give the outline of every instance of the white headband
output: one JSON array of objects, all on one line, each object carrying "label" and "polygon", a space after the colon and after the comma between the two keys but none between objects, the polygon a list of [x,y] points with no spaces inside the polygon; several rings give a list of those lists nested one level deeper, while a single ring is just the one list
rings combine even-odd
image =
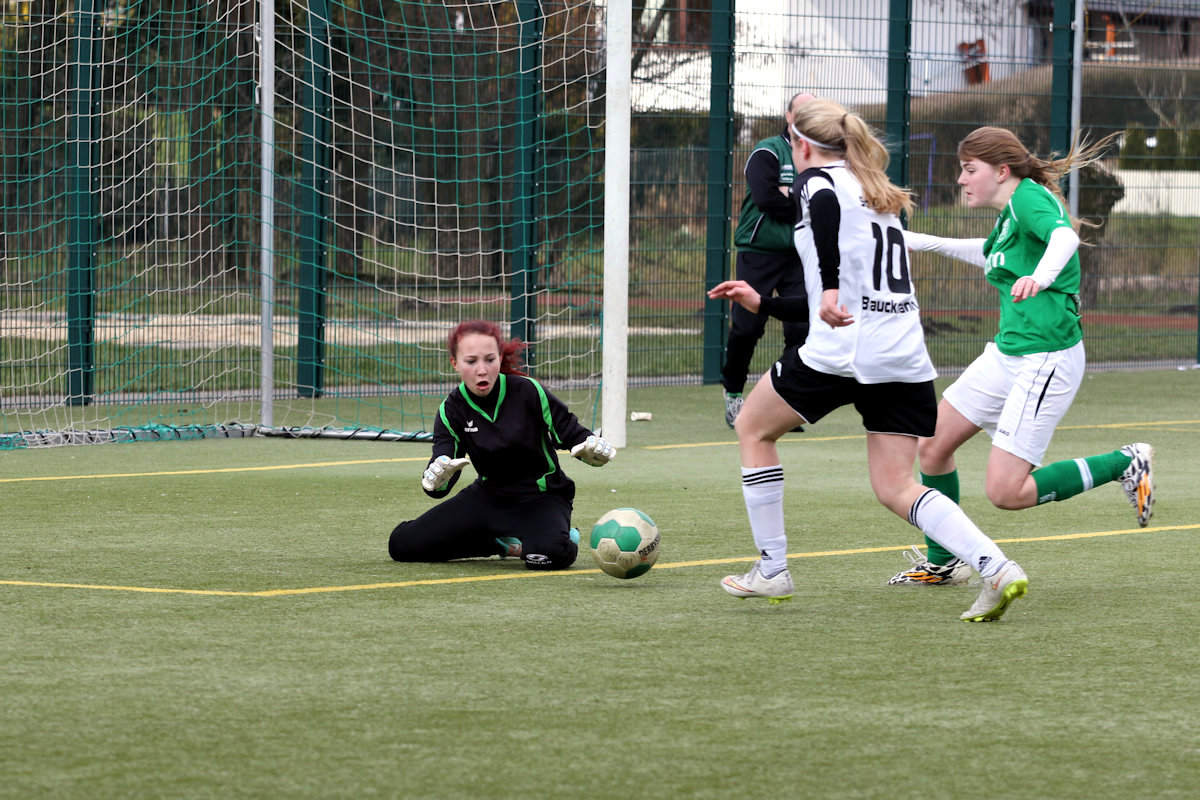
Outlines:
[{"label": "white headband", "polygon": [[832,151],[837,151],[841,148],[815,140],[799,131],[794,124],[790,126],[791,133],[813,146]]}]

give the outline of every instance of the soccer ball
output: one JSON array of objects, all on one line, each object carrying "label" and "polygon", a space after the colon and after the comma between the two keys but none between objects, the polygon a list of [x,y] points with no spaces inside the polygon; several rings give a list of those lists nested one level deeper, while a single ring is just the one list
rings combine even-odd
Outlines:
[{"label": "soccer ball", "polygon": [[607,512],[594,525],[589,542],[594,560],[599,568],[606,573],[619,579],[631,579],[646,573],[655,563],[659,554],[661,536],[653,520],[643,512],[630,508],[620,508]]}]

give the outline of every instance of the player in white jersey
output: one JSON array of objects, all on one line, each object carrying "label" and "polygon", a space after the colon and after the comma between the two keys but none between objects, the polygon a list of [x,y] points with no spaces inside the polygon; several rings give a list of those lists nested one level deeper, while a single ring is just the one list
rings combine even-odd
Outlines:
[{"label": "player in white jersey", "polygon": [[[1097,159],[1107,140],[1053,161],[1034,157],[1011,131],[988,126],[972,132],[959,144],[960,177],[968,207],[991,207],[1000,212],[987,239],[949,239],[906,231],[906,240],[913,249],[940,252],[982,267],[987,281],[999,291],[1000,325],[995,339],[943,394],[935,434],[918,445],[922,482],[959,501],[959,483],[954,454],[960,446],[984,429],[993,441],[986,474],[986,495],[998,508],[1015,510],[1072,497],[1107,482],[1119,481],[1142,527],[1146,525],[1153,511],[1153,448],[1147,443],[1133,443],[1110,452],[1041,465],[1055,429],[1068,410],[1084,376],[1085,359],[1079,308],[1080,267],[1076,251],[1080,242],[1059,190],[1059,180],[1072,168]],[[927,553],[905,553],[912,565],[889,579],[889,585],[954,585],[968,582],[970,567],[927,537]]]},{"label": "player in white jersey", "polygon": [[[916,383],[934,380],[936,372],[926,350],[917,301],[913,291],[901,225],[896,214],[881,212],[863,203],[863,187],[842,160],[803,172],[795,185],[801,216],[795,230],[794,241],[804,266],[810,306],[819,307],[827,280],[823,273],[834,269],[839,302],[858,318],[856,325],[810,325],[810,339],[798,349],[802,362],[819,372],[851,378],[862,384],[895,382]],[[814,222],[813,198],[823,192],[831,192],[838,205],[835,211],[830,198],[827,213],[836,220]],[[817,243],[817,235],[827,236],[829,231],[836,232],[836,241]],[[819,199],[816,214],[822,213]]]},{"label": "player in white jersey", "polygon": [[[925,347],[898,215],[912,207],[911,194],[890,184],[885,174],[886,150],[861,118],[829,100],[812,100],[797,109],[792,126],[793,161],[800,172],[793,195],[798,206],[795,240],[806,270],[811,332],[803,347],[786,352],[750,393],[735,424],[741,452],[743,494],[760,559],[747,574],[725,576],[721,587],[735,597],[764,597],[774,604],[790,598],[794,589],[787,563],[787,540],[783,516],[783,471],[775,441],[799,423],[814,423],[839,406],[855,404],[865,427],[870,481],[879,502],[979,571],[985,580],[980,596],[961,619],[980,622],[999,618],[1013,600],[1026,594],[1028,578],[945,494],[917,483],[913,476],[918,437],[932,435],[935,425],[934,371]],[[743,281],[727,281],[709,291],[711,298],[728,298],[755,312],[762,311],[785,320],[797,313],[799,298],[764,297]]]}]

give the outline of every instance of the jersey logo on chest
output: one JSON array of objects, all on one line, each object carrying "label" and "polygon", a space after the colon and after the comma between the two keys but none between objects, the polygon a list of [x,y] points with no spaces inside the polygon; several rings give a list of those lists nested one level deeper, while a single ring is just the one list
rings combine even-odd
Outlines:
[{"label": "jersey logo on chest", "polygon": [[1012,234],[1011,219],[1005,219],[1002,225],[999,233],[996,238],[994,247],[998,247],[1005,243],[1009,239]]},{"label": "jersey logo on chest", "polygon": [[463,428],[464,432],[471,433],[477,432],[480,430],[476,425],[474,420],[468,420]]}]

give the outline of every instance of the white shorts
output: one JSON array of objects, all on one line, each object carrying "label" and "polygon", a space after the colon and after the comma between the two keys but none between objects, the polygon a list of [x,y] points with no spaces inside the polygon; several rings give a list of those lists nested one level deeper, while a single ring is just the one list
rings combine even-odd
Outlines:
[{"label": "white shorts", "polygon": [[994,445],[1036,466],[1040,465],[1056,428],[1069,409],[1084,377],[1086,360],[1083,342],[1065,350],[1010,357],[1001,353],[993,342],[989,342],[982,353],[943,394],[943,398],[970,422],[988,433]]}]

